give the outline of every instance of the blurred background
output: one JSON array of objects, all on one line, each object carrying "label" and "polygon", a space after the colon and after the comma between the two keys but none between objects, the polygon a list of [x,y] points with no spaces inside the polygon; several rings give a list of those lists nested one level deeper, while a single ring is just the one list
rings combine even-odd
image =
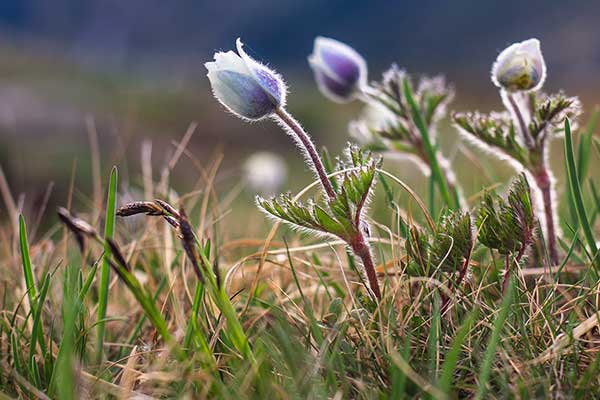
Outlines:
[{"label": "blurred background", "polygon": [[[327,145],[333,155],[339,153],[348,137],[346,124],[360,113],[360,104],[336,105],[319,95],[306,60],[317,34],[339,39],[355,47],[368,60],[370,79],[378,79],[385,68],[395,62],[412,73],[431,75],[442,73],[458,89],[451,109],[462,110],[476,108],[485,111],[500,108],[500,100],[488,76],[491,65],[499,51],[513,42],[538,37],[549,69],[546,91],[564,89],[568,94],[579,95],[588,111],[598,102],[600,61],[600,2],[544,0],[527,1],[507,0],[500,2],[457,0],[450,2],[431,1],[269,0],[254,1],[154,0],[1,0],[0,5],[0,163],[15,197],[23,193],[30,208],[41,202],[49,182],[55,182],[49,205],[65,204],[72,168],[77,159],[75,179],[76,199],[84,203],[91,197],[92,183],[89,131],[92,121],[99,140],[102,179],[106,179],[112,164],[119,164],[122,182],[141,188],[140,156],[143,141],[152,142],[152,162],[155,166],[154,179],[159,180],[159,170],[172,155],[176,144],[193,121],[199,124],[188,146],[191,155],[207,167],[222,152],[224,161],[219,178],[226,187],[234,187],[241,177],[245,158],[256,151],[267,150],[283,154],[292,174],[287,187],[294,189],[311,179],[288,137],[271,122],[247,124],[225,112],[212,97],[203,63],[212,59],[215,50],[230,50],[239,35],[252,55],[276,68],[290,85],[289,108],[314,137],[318,145]],[[184,155],[173,172],[173,186],[181,193],[192,191],[198,179],[197,167]],[[420,180],[416,169],[406,164],[397,172],[408,180]],[[444,153],[455,154],[454,133],[447,126]],[[476,185],[475,173],[458,173]],[[0,218],[7,216],[4,204],[0,202]]]}]

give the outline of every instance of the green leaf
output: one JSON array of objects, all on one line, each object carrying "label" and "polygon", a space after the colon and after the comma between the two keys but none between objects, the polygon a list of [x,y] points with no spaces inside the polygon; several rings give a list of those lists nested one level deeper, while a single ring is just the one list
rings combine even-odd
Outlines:
[{"label": "green leaf", "polygon": [[29,303],[31,308],[35,313],[37,290],[35,284],[30,255],[25,220],[23,215],[19,215],[19,232],[20,246],[23,270],[25,280],[26,288],[28,292]]},{"label": "green leaf", "polygon": [[479,231],[478,239],[485,246],[496,250],[501,254],[506,255],[517,251],[524,245],[530,244],[535,226],[531,196],[529,186],[524,176],[520,175],[513,181],[506,201],[493,193],[486,192],[480,205],[477,220]]},{"label": "green leaf", "polygon": [[[527,149],[520,145],[516,137],[516,131],[509,115],[502,114],[493,116],[475,112],[473,113],[454,113],[452,116],[453,121],[467,134],[485,146],[508,156],[526,166],[530,164],[529,155]],[[493,154],[498,158],[502,154]]]},{"label": "green leaf", "polygon": [[108,188],[107,201],[105,217],[105,225],[104,238],[105,242],[104,249],[104,255],[102,263],[99,290],[98,307],[97,311],[96,342],[96,362],[100,364],[103,357],[103,352],[105,332],[105,323],[108,298],[108,294],[110,275],[110,268],[109,259],[111,252],[107,240],[112,239],[114,235],[114,231],[116,215],[118,172],[116,165],[111,172]]},{"label": "green leaf", "polygon": [[543,135],[547,135],[548,131],[559,130],[563,127],[558,126],[566,117],[573,118],[578,114],[580,107],[578,99],[573,97],[568,97],[562,93],[554,94],[556,95],[547,96],[541,93],[532,93],[530,99],[534,100],[533,104],[534,114],[528,128],[531,134],[535,139]]},{"label": "green leaf", "polygon": [[495,318],[492,333],[486,347],[483,361],[479,369],[478,388],[475,398],[477,400],[484,398],[487,391],[487,385],[494,360],[496,356],[496,350],[500,340],[501,334],[513,300],[513,295],[515,288],[514,278],[511,276],[509,281],[507,290],[497,315]]},{"label": "green leaf", "polygon": [[597,109],[592,115],[587,125],[585,132],[580,137],[578,149],[578,155],[577,159],[578,161],[577,168],[579,181],[581,185],[587,175],[592,145],[593,134],[596,128],[600,114]]},{"label": "green leaf", "polygon": [[318,222],[323,230],[341,237],[343,237],[346,235],[346,231],[344,227],[340,223],[334,219],[322,208],[317,205],[314,209],[315,215]]},{"label": "green leaf", "polygon": [[426,126],[418,106],[415,101],[413,96],[413,92],[408,79],[404,79],[403,86],[403,91],[406,101],[410,108],[413,120],[419,132],[425,148],[432,173],[436,180],[441,194],[447,206],[451,209],[459,207],[459,204],[455,204],[450,194],[449,188],[438,162],[435,149],[431,141],[429,132]]},{"label": "green leaf", "polygon": [[479,313],[478,308],[469,313],[465,320],[459,328],[450,348],[450,349],[446,355],[443,363],[441,369],[442,370],[438,385],[441,391],[449,394],[452,386],[453,377],[462,349],[463,344]]},{"label": "green leaf", "polygon": [[583,231],[585,239],[592,254],[594,264],[597,270],[599,268],[597,255],[598,250],[592,229],[589,223],[581,189],[580,182],[577,173],[576,163],[573,149],[572,136],[569,119],[565,119],[565,135],[564,150],[567,163],[567,170],[570,190],[571,192],[578,218],[579,223]]}]

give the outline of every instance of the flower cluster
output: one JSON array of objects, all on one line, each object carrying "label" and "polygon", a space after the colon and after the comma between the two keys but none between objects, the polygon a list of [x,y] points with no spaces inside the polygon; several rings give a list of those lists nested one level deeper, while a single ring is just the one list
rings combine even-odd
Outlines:
[{"label": "flower cluster", "polygon": [[500,94],[506,110],[500,113],[483,114],[479,113],[454,113],[452,117],[455,124],[465,139],[500,159],[507,161],[519,172],[524,172],[532,183],[536,195],[534,204],[543,227],[552,263],[558,263],[557,237],[558,233],[557,218],[555,214],[557,198],[554,187],[554,179],[548,160],[549,144],[550,140],[563,132],[562,123],[566,117],[575,118],[579,115],[580,104],[577,98],[567,96],[562,93],[547,95],[540,91],[546,78],[546,66],[540,48],[540,42],[536,39],[531,39],[510,46],[500,53],[492,69],[492,82],[500,88]]},{"label": "flower cluster", "polygon": [[447,85],[442,77],[428,78],[421,78],[414,89],[413,80],[405,71],[394,65],[384,73],[381,81],[367,84],[367,68],[365,60],[353,48],[332,39],[316,38],[313,55],[309,56],[309,62],[315,72],[315,78],[321,91],[326,97],[338,102],[346,102],[357,99],[366,104],[362,117],[350,123],[350,135],[362,147],[388,155],[392,158],[409,158],[427,175],[434,174],[447,207],[456,208],[464,203],[449,161],[442,154],[437,144],[436,133],[438,121],[446,115],[447,106],[455,95],[453,89]]},{"label": "flower cluster", "polygon": [[[286,195],[267,200],[257,197],[258,206],[269,215],[300,229],[306,229],[312,232],[342,239],[361,262],[368,281],[368,288],[376,299],[381,299],[381,292],[368,239],[369,228],[365,216],[365,211],[374,186],[376,169],[381,162],[353,145],[348,148],[348,169],[341,163],[335,172],[327,170],[309,135],[285,108],[286,88],[281,78],[273,71],[247,55],[239,38],[237,44],[238,55],[231,51],[224,53],[216,53],[213,62],[206,63],[209,78],[215,97],[229,110],[240,118],[253,121],[268,118],[275,119],[293,139],[301,150],[307,164],[319,180],[327,201],[323,205],[310,200],[307,206]],[[361,93],[366,82],[366,64],[358,54],[347,46],[329,39],[318,38],[310,61],[321,90],[336,101],[348,101]],[[328,176],[328,172],[340,175],[333,179]]]},{"label": "flower cluster", "polygon": [[[370,231],[365,210],[372,193],[381,159],[372,157],[370,151],[411,157],[431,178],[431,182],[436,185],[447,207],[431,233],[413,227],[407,231],[407,253],[427,272],[432,263],[444,271],[458,274],[457,283],[465,276],[475,241],[472,225],[473,216],[468,212],[449,161],[441,154],[437,132],[439,121],[446,116],[448,105],[454,97],[454,90],[440,77],[415,79],[395,65],[385,72],[380,82],[368,82],[366,61],[355,49],[334,39],[318,37],[308,60],[319,89],[328,99],[341,103],[359,100],[366,104],[363,116],[350,124],[351,134],[361,147],[350,144],[346,160],[333,169],[322,160],[308,134],[286,109],[286,86],[276,72],[247,55],[239,38],[236,52],[216,53],[214,61],[205,64],[215,97],[229,110],[241,118],[253,121],[268,118],[276,120],[299,146],[308,166],[318,179],[324,196],[321,201],[312,200],[302,203],[290,194],[273,197],[269,200],[257,197],[258,206],[269,215],[302,230],[343,240],[356,257],[360,259],[369,283],[368,287],[375,298],[380,299],[381,293],[368,239]],[[518,262],[532,242],[536,215],[543,226],[552,264],[558,261],[554,182],[548,160],[548,141],[560,133],[563,119],[577,116],[580,102],[561,93],[549,96],[540,92],[546,78],[546,67],[537,38],[510,45],[500,53],[492,68],[492,81],[499,89],[506,111],[486,114],[475,112],[453,114],[451,118],[463,137],[513,165],[522,175],[513,186],[506,201],[494,195],[486,194],[477,216],[481,243]],[[262,176],[260,180],[270,181],[272,190],[281,182],[279,178]],[[278,163],[270,163],[267,169],[282,169]],[[530,181],[535,196],[530,197]]]}]

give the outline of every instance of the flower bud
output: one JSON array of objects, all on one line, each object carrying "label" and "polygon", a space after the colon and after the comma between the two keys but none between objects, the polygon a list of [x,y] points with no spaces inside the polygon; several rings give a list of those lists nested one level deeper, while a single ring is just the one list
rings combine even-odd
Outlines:
[{"label": "flower bud", "polygon": [[333,39],[321,37],[315,39],[313,52],[308,59],[310,65],[314,72],[316,82],[323,95],[332,100],[341,103],[348,102],[354,99],[356,95],[367,83],[367,66],[365,61],[362,56],[349,46]]},{"label": "flower bud", "polygon": [[501,52],[498,57],[492,68],[492,80],[495,85],[510,91],[528,91],[540,89],[543,84],[546,77],[546,66],[540,48],[540,43],[538,39],[530,39],[522,42],[513,44]]},{"label": "flower bud", "polygon": [[208,62],[204,64],[208,71],[207,75],[211,84],[214,95],[220,103],[237,116],[250,120],[259,120],[270,115],[278,108],[285,106],[286,94],[286,87],[282,79],[277,73],[253,59],[244,52],[242,41],[238,38],[236,44],[238,55],[233,51],[214,53],[214,62]]}]

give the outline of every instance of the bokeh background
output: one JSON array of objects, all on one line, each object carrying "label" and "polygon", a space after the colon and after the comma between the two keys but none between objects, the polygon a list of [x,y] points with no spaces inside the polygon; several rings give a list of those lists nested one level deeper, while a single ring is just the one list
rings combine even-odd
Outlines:
[{"label": "bokeh background", "polygon": [[[293,171],[289,186],[295,189],[310,178],[288,138],[271,122],[247,124],[228,114],[212,99],[203,63],[212,59],[213,51],[231,49],[237,36],[242,37],[252,55],[276,68],[290,85],[289,108],[298,117],[320,145],[327,145],[332,153],[338,153],[347,139],[347,123],[359,114],[360,104],[340,105],[330,103],[318,93],[306,60],[315,36],[323,34],[349,43],[367,58],[372,79],[378,79],[385,68],[394,62],[413,73],[431,75],[441,73],[458,89],[452,109],[461,110],[475,108],[485,111],[501,107],[497,93],[489,79],[489,69],[498,52],[512,42],[538,36],[549,68],[548,91],[563,89],[569,94],[579,95],[588,111],[597,103],[600,86],[600,2],[577,0],[434,1],[268,0],[257,1],[151,0],[1,0],[0,5],[0,162],[15,196],[22,195],[29,208],[39,204],[50,181],[55,184],[49,205],[65,203],[73,162],[78,160],[75,178],[76,200],[85,203],[91,192],[90,148],[86,123],[93,120],[98,134],[104,180],[114,162],[120,166],[122,181],[131,186],[141,185],[140,151],[143,140],[153,141],[152,159],[157,171],[175,150],[175,144],[194,120],[199,125],[187,149],[207,166],[216,154],[225,154],[220,176],[223,185],[234,186],[241,176],[243,159],[258,149],[282,153]],[[173,184],[182,194],[191,190],[198,177],[192,162],[184,156],[173,173]],[[448,127],[444,153],[456,153],[454,132]],[[420,179],[408,164],[398,170],[407,180]],[[476,176],[467,168],[458,175],[477,183]],[[4,204],[0,203],[0,219],[6,216]]]}]

